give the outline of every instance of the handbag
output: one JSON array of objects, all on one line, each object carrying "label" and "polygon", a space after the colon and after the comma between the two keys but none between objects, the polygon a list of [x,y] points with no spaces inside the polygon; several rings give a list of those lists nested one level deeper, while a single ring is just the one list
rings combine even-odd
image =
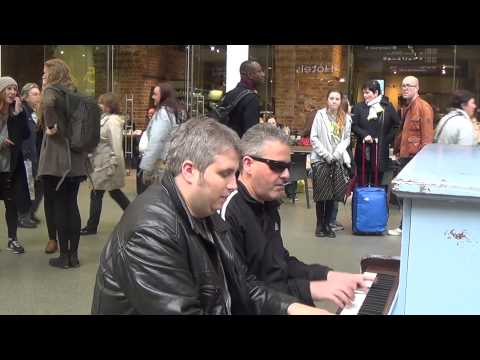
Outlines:
[{"label": "handbag", "polygon": [[318,161],[312,164],[313,195],[313,198],[315,202],[328,200],[343,201],[350,182],[350,178],[348,174],[348,169],[343,165],[336,161],[329,163],[322,161]]}]

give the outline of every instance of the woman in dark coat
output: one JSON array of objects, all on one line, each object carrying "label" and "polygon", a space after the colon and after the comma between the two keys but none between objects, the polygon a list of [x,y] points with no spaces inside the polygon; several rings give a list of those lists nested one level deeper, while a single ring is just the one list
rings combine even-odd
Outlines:
[{"label": "woman in dark coat", "polygon": [[5,214],[8,232],[8,240],[7,249],[16,254],[21,254],[25,252],[17,237],[17,211],[23,212],[28,211],[31,205],[25,168],[22,150],[22,142],[29,137],[30,133],[27,122],[27,118],[20,99],[17,93],[18,87],[16,81],[9,76],[0,77],[0,198],[4,201],[6,210]]},{"label": "woman in dark coat", "polygon": [[355,134],[357,139],[356,143],[355,160],[357,167],[359,180],[362,179],[362,144],[364,140],[366,144],[366,179],[367,183],[373,184],[374,180],[374,170],[373,166],[375,163],[373,142],[378,138],[379,160],[379,183],[381,183],[383,175],[388,166],[389,156],[389,146],[393,143],[394,137],[400,125],[400,119],[395,109],[387,97],[382,95],[380,85],[378,81],[372,80],[366,82],[362,88],[363,94],[365,101],[354,106],[352,118],[352,130]]}]

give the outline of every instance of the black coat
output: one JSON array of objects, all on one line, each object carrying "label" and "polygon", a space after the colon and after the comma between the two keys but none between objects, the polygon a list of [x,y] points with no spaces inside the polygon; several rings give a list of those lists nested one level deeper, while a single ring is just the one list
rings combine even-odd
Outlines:
[{"label": "black coat", "polygon": [[32,115],[34,112],[25,101],[23,104],[27,119],[30,135],[23,143],[22,149],[24,160],[29,160],[32,162],[33,176],[36,177],[37,173],[38,166],[38,162],[43,134],[36,122],[33,119]]},{"label": "black coat", "polygon": [[317,280],[326,280],[330,268],[319,264],[306,264],[289,254],[288,250],[284,247],[281,235],[281,224],[278,209],[280,203],[276,201],[261,203],[252,198],[242,183],[238,181],[238,192],[231,197],[222,210],[222,215],[231,227],[235,247],[251,273],[271,287],[299,298],[301,302],[307,305],[315,306],[310,291],[310,281]]},{"label": "black coat", "polygon": [[[259,123],[260,113],[260,104],[257,94],[251,93],[253,94],[248,94],[243,98],[240,101],[234,109],[230,113],[230,122],[226,125],[228,126],[237,132],[240,138],[251,127]],[[248,88],[243,82],[239,82],[236,87],[226,94],[222,104],[231,104],[240,93]]]},{"label": "black coat", "polygon": [[380,104],[384,110],[379,116],[378,120],[368,120],[369,108],[365,102],[355,105],[352,111],[352,130],[355,134],[357,138],[357,144],[355,154],[355,159],[357,168],[361,173],[362,146],[362,142],[365,137],[370,135],[374,138],[379,138],[379,172],[385,171],[388,164],[389,154],[389,147],[393,142],[396,133],[400,125],[400,119],[395,109],[386,96],[383,96]]},{"label": "black coat", "polygon": [[8,135],[9,139],[16,145],[10,146],[11,155],[10,170],[14,186],[13,190],[15,195],[15,201],[19,212],[22,213],[26,212],[30,208],[31,204],[23,155],[22,151],[23,141],[29,137],[30,133],[27,122],[27,116],[25,111],[13,116],[13,105],[11,105],[9,111],[10,115],[7,121]]},{"label": "black coat", "polygon": [[[189,214],[171,174],[166,173],[163,178],[161,184],[151,186],[131,203],[110,237],[100,257],[100,263],[95,285],[92,309],[92,314],[228,314],[226,303],[230,295],[232,314],[285,314],[289,305],[297,300],[292,297],[267,288],[252,275],[247,275],[246,267],[240,260],[234,249],[227,224],[216,213],[206,219],[205,224],[210,230],[212,238],[204,237],[205,228]],[[225,288],[225,280],[229,287]]]}]

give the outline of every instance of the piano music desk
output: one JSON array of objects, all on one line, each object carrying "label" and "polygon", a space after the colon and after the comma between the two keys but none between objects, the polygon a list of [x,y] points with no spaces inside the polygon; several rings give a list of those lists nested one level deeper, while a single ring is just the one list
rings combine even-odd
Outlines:
[{"label": "piano music desk", "polygon": [[423,148],[392,181],[393,193],[404,199],[403,216],[403,232],[401,242],[400,278],[398,297],[393,309],[393,314],[480,314],[480,146],[471,147],[455,145],[431,144]]}]

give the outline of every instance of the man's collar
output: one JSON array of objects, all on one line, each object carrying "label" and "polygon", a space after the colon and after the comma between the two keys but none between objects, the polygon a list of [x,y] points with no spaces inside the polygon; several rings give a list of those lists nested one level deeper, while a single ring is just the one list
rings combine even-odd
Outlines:
[{"label": "man's collar", "polygon": [[248,191],[245,185],[239,180],[237,180],[237,184],[238,190],[239,193],[246,202],[252,206],[259,209],[264,208],[269,208],[273,207],[274,208],[278,208],[281,204],[281,202],[277,200],[263,202],[263,203],[255,199]]},{"label": "man's collar", "polygon": [[255,91],[256,91],[256,86],[254,82],[252,80],[248,79],[242,79],[239,84],[241,84],[248,89]]}]

